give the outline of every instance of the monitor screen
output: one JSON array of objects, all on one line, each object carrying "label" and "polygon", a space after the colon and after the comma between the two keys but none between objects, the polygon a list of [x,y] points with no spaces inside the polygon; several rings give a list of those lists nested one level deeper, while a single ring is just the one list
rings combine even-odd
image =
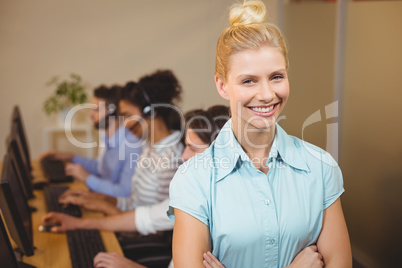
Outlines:
[{"label": "monitor screen", "polygon": [[24,200],[24,196],[20,188],[16,182],[17,179],[15,174],[10,156],[6,155],[4,158],[2,172],[0,180],[0,208],[11,236],[23,253],[28,256],[34,255],[33,254],[32,222],[26,201],[24,202],[20,200]]},{"label": "monitor screen", "polygon": [[24,156],[22,152],[21,143],[18,137],[15,132],[16,128],[13,127],[9,137],[8,136],[7,143],[8,153],[10,156],[16,172],[19,179],[23,188],[23,191],[26,198],[32,198],[34,197],[33,193],[32,180],[31,174],[28,169],[26,162],[27,161]]},{"label": "monitor screen", "polygon": [[4,159],[5,160],[11,162],[11,164],[7,164],[12,168],[8,171],[8,175],[2,176],[2,180],[7,180],[10,186],[12,194],[15,198],[15,202],[18,210],[21,215],[24,225],[25,229],[31,240],[33,236],[32,225],[31,210],[28,204],[27,198],[25,196],[23,192],[23,188],[17,176],[17,171],[16,173],[15,167],[12,163],[12,160],[7,154]]},{"label": "monitor screen", "polygon": [[27,161],[29,170],[32,170],[30,154],[29,147],[29,145],[26,133],[23,122],[22,115],[20,111],[18,106],[15,106],[13,110],[11,122],[11,126],[15,124],[17,127],[18,133],[21,143],[22,148],[24,153],[24,155]]},{"label": "monitor screen", "polygon": [[18,268],[17,263],[8,235],[4,224],[1,215],[0,216],[0,263],[3,267]]}]

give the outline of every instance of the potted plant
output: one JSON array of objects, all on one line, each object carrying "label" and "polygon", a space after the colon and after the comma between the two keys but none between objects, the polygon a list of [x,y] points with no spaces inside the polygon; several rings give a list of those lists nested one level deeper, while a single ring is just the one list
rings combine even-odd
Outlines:
[{"label": "potted plant", "polygon": [[53,113],[58,113],[61,123],[64,123],[66,116],[68,112],[73,106],[78,104],[82,104],[86,102],[88,98],[86,92],[86,88],[82,80],[81,76],[75,74],[71,74],[69,80],[62,80],[57,76],[53,77],[50,81],[45,84],[48,86],[55,86],[55,90],[53,95],[51,96],[44,102],[43,109],[47,115],[51,115]]}]

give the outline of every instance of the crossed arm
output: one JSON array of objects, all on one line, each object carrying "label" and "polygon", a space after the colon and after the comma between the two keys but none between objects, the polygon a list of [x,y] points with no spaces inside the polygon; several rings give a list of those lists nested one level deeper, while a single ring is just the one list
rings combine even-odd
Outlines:
[{"label": "crossed arm", "polygon": [[318,251],[322,256],[326,268],[338,267],[347,268],[352,267],[352,258],[351,249],[348,232],[341,204],[340,197],[334,203],[323,212],[323,220],[322,229],[317,242]]},{"label": "crossed arm", "polygon": [[203,254],[211,250],[210,247],[210,239],[209,228],[204,223],[184,212],[178,209],[174,209],[175,216],[175,220],[173,236],[173,261],[175,268],[185,268],[189,267],[196,268],[204,268],[203,261]]},{"label": "crossed arm", "polygon": [[[317,245],[307,247],[298,254],[288,268],[298,267],[323,267],[323,265],[328,268],[352,268],[352,258],[349,237],[339,197],[334,203],[323,212],[323,223],[321,232],[317,241]],[[210,251],[210,239],[209,228],[202,222],[179,209],[175,209],[175,222],[173,238],[173,260],[176,268],[189,267],[199,268],[208,267],[203,259],[204,253]],[[212,267],[222,267],[220,266],[209,266]]]}]

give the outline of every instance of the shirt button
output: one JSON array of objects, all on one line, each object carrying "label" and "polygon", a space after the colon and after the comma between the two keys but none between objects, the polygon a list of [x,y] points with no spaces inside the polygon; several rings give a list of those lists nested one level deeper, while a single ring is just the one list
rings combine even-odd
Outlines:
[{"label": "shirt button", "polygon": [[269,239],[268,242],[268,244],[273,245],[274,245],[276,241],[274,240],[276,239]]},{"label": "shirt button", "polygon": [[269,205],[270,204],[270,200],[268,199],[266,199],[265,202],[266,205]]}]

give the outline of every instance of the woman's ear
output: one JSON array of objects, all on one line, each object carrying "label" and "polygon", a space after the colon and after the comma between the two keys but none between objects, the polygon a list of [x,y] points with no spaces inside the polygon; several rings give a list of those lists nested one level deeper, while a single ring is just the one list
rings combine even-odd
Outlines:
[{"label": "woman's ear", "polygon": [[215,76],[215,82],[217,90],[219,94],[223,99],[228,100],[230,99],[226,89],[225,86],[224,81],[223,83],[222,79],[217,76]]}]

